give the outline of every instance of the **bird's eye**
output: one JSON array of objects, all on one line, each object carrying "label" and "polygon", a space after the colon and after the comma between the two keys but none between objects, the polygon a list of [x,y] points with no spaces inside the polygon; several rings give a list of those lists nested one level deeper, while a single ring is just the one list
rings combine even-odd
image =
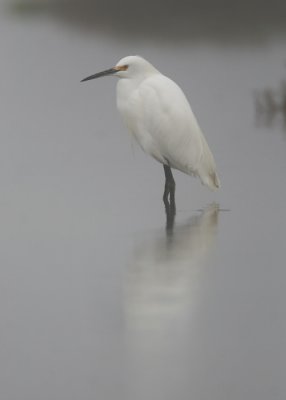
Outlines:
[{"label": "bird's eye", "polygon": [[117,66],[114,68],[118,71],[126,71],[128,69],[128,65],[119,65],[121,66]]}]

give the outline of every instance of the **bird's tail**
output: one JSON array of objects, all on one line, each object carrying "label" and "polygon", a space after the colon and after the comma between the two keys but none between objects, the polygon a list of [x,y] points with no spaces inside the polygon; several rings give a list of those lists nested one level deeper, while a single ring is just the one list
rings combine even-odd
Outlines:
[{"label": "bird's tail", "polygon": [[216,171],[213,171],[209,173],[209,174],[201,176],[201,180],[203,184],[207,186],[212,190],[217,190],[220,186],[220,181]]},{"label": "bird's tail", "polygon": [[198,173],[202,183],[207,186],[212,190],[217,190],[220,186],[220,181],[218,175],[216,171],[216,167],[214,159],[212,154],[206,141],[204,137],[202,135],[202,143],[203,147],[202,156]]}]

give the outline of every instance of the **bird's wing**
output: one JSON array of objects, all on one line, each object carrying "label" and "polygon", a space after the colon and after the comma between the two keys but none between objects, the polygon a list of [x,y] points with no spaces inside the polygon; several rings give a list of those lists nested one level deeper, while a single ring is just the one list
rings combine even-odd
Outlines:
[{"label": "bird's wing", "polygon": [[196,173],[203,153],[204,142],[202,134],[196,119],[184,94],[177,84],[168,78],[162,75],[156,75],[145,80],[138,88],[138,95],[141,104],[140,109],[141,111],[138,117],[139,124],[150,134],[165,160],[173,167],[188,173]]},{"label": "bird's wing", "polygon": [[202,182],[212,189],[216,189],[220,185],[213,156],[188,102],[184,94],[178,85],[168,78],[162,75],[156,75],[143,81],[138,90],[138,95],[141,105],[138,120],[142,127],[154,141],[154,147],[156,150],[170,166],[189,174],[194,174],[199,176]]}]

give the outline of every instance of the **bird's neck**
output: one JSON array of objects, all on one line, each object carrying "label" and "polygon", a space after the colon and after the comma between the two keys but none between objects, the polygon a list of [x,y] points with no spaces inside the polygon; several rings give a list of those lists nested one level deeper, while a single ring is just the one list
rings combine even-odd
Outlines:
[{"label": "bird's neck", "polygon": [[142,79],[139,80],[135,79],[120,79],[117,84],[117,98],[123,98],[127,99],[138,87],[142,81]]}]

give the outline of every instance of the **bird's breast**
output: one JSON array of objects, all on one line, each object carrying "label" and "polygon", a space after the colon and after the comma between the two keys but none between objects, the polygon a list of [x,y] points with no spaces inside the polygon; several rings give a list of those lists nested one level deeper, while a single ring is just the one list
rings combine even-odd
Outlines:
[{"label": "bird's breast", "polygon": [[121,81],[118,82],[117,91],[117,106],[123,120],[127,128],[143,150],[144,151],[152,156],[160,162],[164,163],[164,158],[159,148],[151,128],[149,125],[150,120],[146,112],[146,99],[138,89],[138,87],[132,83]]},{"label": "bird's breast", "polygon": [[118,110],[127,126],[133,133],[140,120],[140,117],[142,117],[140,102],[140,98],[138,95],[138,91],[136,86],[132,80],[123,79],[118,82],[117,87],[117,106]]}]

